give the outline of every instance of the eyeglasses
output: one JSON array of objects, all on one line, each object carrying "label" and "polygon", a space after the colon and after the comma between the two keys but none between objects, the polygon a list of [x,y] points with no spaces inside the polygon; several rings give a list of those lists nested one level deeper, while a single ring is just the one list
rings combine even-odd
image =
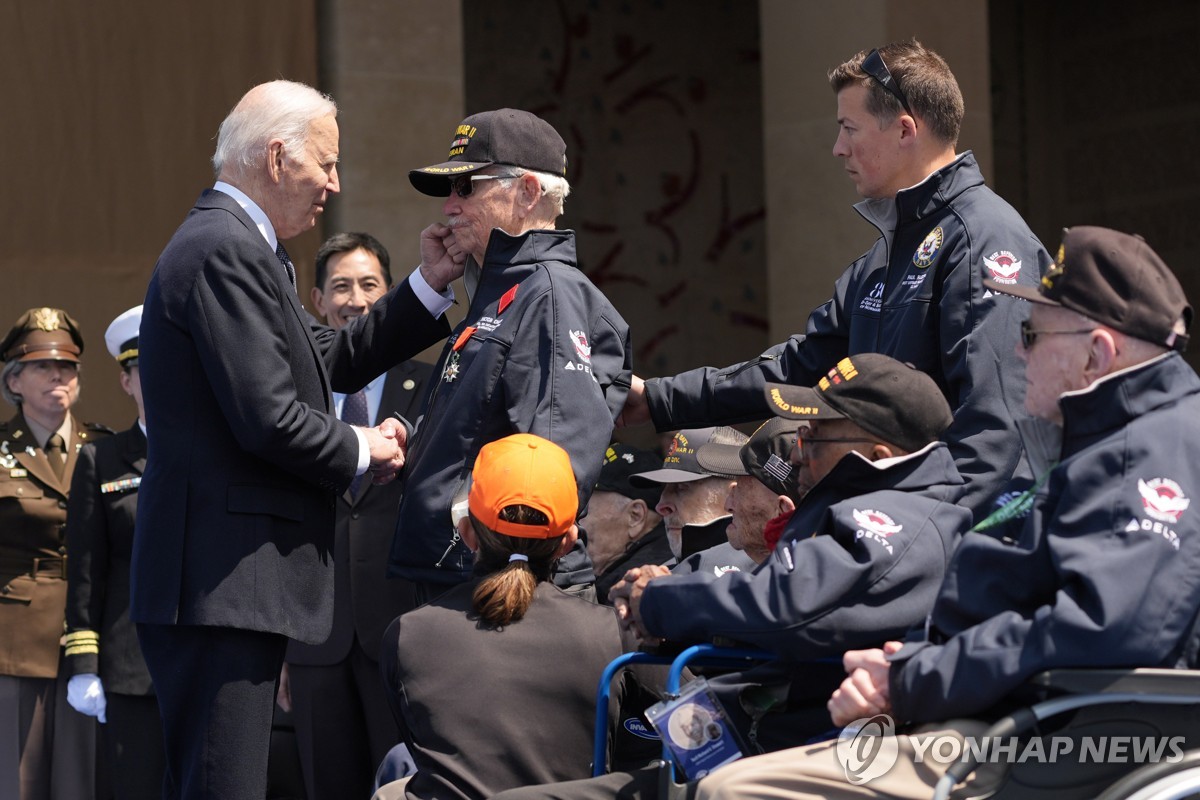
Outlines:
[{"label": "eyeglasses", "polygon": [[804,444],[845,443],[876,443],[876,439],[857,437],[818,437],[806,435],[807,427],[801,427],[798,432],[798,443],[802,448]]},{"label": "eyeglasses", "polygon": [[1027,350],[1032,348],[1039,335],[1068,335],[1087,334],[1092,332],[1096,328],[1065,330],[1037,330],[1032,328],[1029,320],[1023,320],[1020,325],[1022,346]]},{"label": "eyeglasses", "polygon": [[458,197],[463,198],[469,197],[473,192],[473,183],[476,181],[512,179],[518,176],[511,175],[471,175],[469,176],[461,176],[451,180],[451,189]]},{"label": "eyeglasses", "polygon": [[913,113],[897,79],[892,75],[877,49],[873,49],[864,59],[861,65],[862,70],[899,101],[906,112],[911,115]]}]

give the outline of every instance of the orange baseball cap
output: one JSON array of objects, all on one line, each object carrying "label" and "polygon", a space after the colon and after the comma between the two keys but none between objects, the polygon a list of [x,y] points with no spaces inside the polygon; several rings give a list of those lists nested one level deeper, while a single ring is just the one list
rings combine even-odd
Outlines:
[{"label": "orange baseball cap", "polygon": [[[468,499],[469,511],[490,530],[515,537],[539,539],[549,539],[564,535],[575,521],[578,508],[578,491],[568,454],[555,443],[532,434],[520,433],[489,443],[482,448],[475,462]],[[550,521],[544,525],[521,524],[499,519],[500,510],[515,505],[524,505],[542,511]]]}]

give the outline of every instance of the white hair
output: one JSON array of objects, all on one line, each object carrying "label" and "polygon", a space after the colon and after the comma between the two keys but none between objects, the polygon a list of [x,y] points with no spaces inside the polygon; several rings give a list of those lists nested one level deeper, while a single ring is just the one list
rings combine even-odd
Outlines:
[{"label": "white hair", "polygon": [[565,177],[548,173],[516,167],[507,167],[507,171],[516,178],[526,174],[531,174],[538,178],[545,200],[549,201],[552,207],[554,217],[562,216],[566,198],[570,192],[570,186]]},{"label": "white hair", "polygon": [[259,163],[270,141],[277,138],[283,140],[285,150],[296,154],[302,150],[307,140],[310,125],[314,120],[338,114],[336,103],[328,96],[304,84],[285,80],[277,80],[254,87],[239,102],[220,125],[217,144],[212,160],[215,174],[218,178],[224,173],[238,175]]}]

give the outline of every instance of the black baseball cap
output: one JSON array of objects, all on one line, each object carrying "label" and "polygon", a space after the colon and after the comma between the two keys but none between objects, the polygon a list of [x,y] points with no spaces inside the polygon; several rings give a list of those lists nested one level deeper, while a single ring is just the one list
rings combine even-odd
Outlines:
[{"label": "black baseball cap", "polygon": [[741,445],[711,443],[703,445],[697,452],[697,459],[703,468],[721,472],[733,472],[742,476],[752,476],[779,495],[786,495],[795,501],[799,499],[797,471],[789,458],[797,438],[797,423],[778,416],[762,424],[750,437],[748,441]]},{"label": "black baseball cap", "polygon": [[701,446],[710,443],[722,443],[740,445],[749,437],[735,429],[727,427],[710,427],[698,429],[687,429],[676,432],[659,469],[633,475],[630,479],[635,486],[649,486],[661,484],[690,482],[710,477],[736,478],[740,472],[729,470],[713,470],[704,468],[697,459],[697,452]]},{"label": "black baseball cap", "polygon": [[[985,279],[984,284],[993,291],[1023,298],[1037,304],[1066,308],[1128,335],[1181,352],[1186,348],[1193,311],[1176,276],[1142,237],[1095,226],[1065,228],[1054,266],[1048,271],[1037,288],[1003,285]],[[1177,332],[1174,325],[1182,317],[1186,332]]]},{"label": "black baseball cap", "polygon": [[652,511],[660,500],[661,490],[660,484],[635,485],[630,479],[633,475],[655,469],[662,463],[656,454],[648,450],[621,443],[613,443],[607,448],[599,477],[595,486],[595,491],[608,491],[617,493],[629,498],[643,500]]},{"label": "black baseball cap", "polygon": [[909,452],[917,451],[939,438],[953,420],[951,409],[945,397],[932,378],[910,365],[878,353],[862,353],[842,359],[812,388],[770,383],[765,384],[765,393],[768,404],[777,415],[790,419],[819,419],[846,418],[884,442],[898,446]]},{"label": "black baseball cap", "polygon": [[470,115],[455,128],[447,161],[408,172],[410,181],[415,188],[424,194],[437,197],[449,197],[452,179],[494,165],[506,165],[566,177],[566,146],[564,140],[550,124],[530,112],[517,109],[504,108]]}]

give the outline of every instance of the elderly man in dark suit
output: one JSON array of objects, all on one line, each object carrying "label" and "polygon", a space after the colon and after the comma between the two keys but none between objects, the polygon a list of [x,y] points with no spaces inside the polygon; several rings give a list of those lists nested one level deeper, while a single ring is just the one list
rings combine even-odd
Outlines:
[{"label": "elderly man in dark suit", "polygon": [[[401,481],[378,486],[362,479],[338,496],[334,542],[335,581],[333,630],[325,641],[317,646],[290,641],[279,692],[281,706],[292,711],[308,800],[340,800],[347,797],[369,797],[376,767],[401,737],[380,678],[379,651],[382,634],[394,617],[416,607],[413,584],[404,579],[387,579],[385,570],[401,494]],[[321,246],[316,257],[316,284],[309,295],[313,308],[334,330],[365,314],[392,284],[389,255],[382,243],[368,233],[336,233]],[[372,424],[394,413],[416,420],[432,366],[412,359],[397,365],[355,393],[333,395],[339,418],[351,424]]]},{"label": "elderly man in dark suit", "polygon": [[213,160],[218,183],[204,192],[159,258],[144,303],[139,353],[150,452],[140,491],[132,564],[132,615],[159,698],[166,746],[169,793],[176,798],[261,799],[265,794],[268,745],[276,685],[288,637],[315,644],[328,638],[333,616],[333,534],[336,497],[368,470],[385,481],[403,464],[403,432],[397,426],[353,427],[334,417],[330,390],[354,391],[380,373],[448,334],[443,293],[462,267],[452,254],[418,270],[379,300],[367,315],[335,332],[307,315],[296,296],[294,270],[281,242],[313,227],[328,198],[339,190],[337,108],[331,99],[302,84],[276,80],[251,89],[221,124]]}]

